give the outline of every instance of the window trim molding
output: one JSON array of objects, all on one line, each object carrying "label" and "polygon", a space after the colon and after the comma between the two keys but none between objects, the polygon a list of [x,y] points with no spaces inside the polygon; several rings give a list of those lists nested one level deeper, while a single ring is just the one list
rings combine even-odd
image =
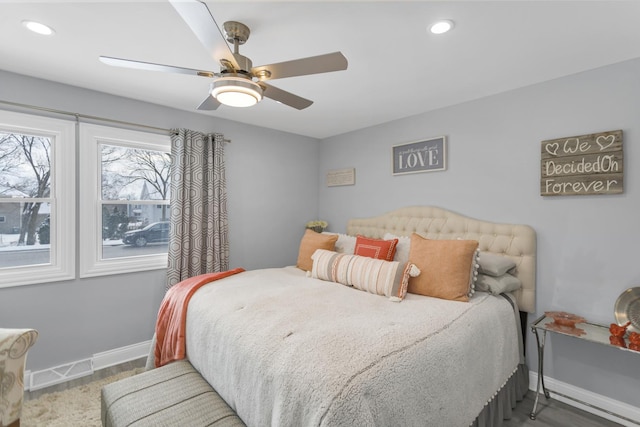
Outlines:
[{"label": "window trim molding", "polygon": [[90,124],[80,123],[79,135],[80,139],[79,156],[79,217],[80,248],[79,259],[79,277],[81,278],[153,270],[167,268],[168,258],[167,254],[155,254],[133,257],[101,259],[102,247],[102,241],[98,233],[102,220],[101,199],[102,195],[101,183],[99,179],[101,167],[100,153],[98,147],[103,143],[119,145],[134,148],[143,148],[170,152],[171,146],[170,136]]},{"label": "window trim molding", "polygon": [[[27,265],[3,268],[0,271],[0,288],[68,280],[75,279],[76,242],[75,231],[76,195],[75,156],[76,131],[74,122],[58,119],[0,110],[0,128],[9,130],[17,133],[22,132],[30,134],[34,133],[53,138],[54,142],[50,156],[53,160],[51,181],[54,197],[50,198],[51,202],[51,213],[55,215],[51,230],[50,263],[40,265]],[[16,198],[10,202],[20,202]]]}]

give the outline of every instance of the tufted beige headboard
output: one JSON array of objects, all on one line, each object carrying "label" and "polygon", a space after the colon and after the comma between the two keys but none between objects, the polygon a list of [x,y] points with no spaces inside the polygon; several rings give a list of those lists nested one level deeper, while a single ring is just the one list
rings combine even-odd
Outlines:
[{"label": "tufted beige headboard", "polygon": [[348,220],[347,235],[361,235],[374,238],[382,238],[386,232],[401,236],[410,236],[414,231],[429,239],[468,239],[479,241],[479,250],[506,256],[516,261],[517,265],[516,276],[522,281],[523,287],[514,293],[521,311],[535,313],[536,261],[536,232],[528,225],[501,224],[473,219],[441,208],[425,206],[417,206],[398,209],[377,217]]}]

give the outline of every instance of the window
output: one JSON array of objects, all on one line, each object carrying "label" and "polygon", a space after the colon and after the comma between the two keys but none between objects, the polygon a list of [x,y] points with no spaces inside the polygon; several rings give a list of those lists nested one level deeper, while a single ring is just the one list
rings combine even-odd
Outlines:
[{"label": "window", "polygon": [[0,111],[0,214],[4,219],[0,224],[0,287],[73,279],[75,271],[75,155],[74,151],[75,131],[73,122],[59,120],[3,111]]},{"label": "window", "polygon": [[166,268],[169,230],[170,174],[170,138],[166,135],[159,135],[81,123],[80,130],[80,215],[80,276],[84,277],[161,268]]}]

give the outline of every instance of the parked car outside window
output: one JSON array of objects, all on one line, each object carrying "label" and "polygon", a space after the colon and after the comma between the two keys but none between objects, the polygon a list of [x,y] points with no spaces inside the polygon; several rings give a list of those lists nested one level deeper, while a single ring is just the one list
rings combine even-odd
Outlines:
[{"label": "parked car outside window", "polygon": [[159,222],[153,223],[139,230],[129,231],[124,234],[123,243],[129,245],[134,245],[138,247],[142,247],[147,245],[147,243],[167,243],[169,240],[169,221],[165,222]]}]

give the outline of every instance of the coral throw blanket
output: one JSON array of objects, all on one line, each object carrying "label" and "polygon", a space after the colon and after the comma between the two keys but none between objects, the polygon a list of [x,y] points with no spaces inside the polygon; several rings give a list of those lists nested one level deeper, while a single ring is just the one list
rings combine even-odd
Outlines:
[{"label": "coral throw blanket", "polygon": [[187,308],[191,297],[202,285],[245,271],[242,267],[230,270],[220,272],[203,274],[186,279],[171,287],[163,299],[158,315],[156,329],[155,366],[160,367],[173,361],[184,359],[186,352],[186,343],[185,339]]}]

